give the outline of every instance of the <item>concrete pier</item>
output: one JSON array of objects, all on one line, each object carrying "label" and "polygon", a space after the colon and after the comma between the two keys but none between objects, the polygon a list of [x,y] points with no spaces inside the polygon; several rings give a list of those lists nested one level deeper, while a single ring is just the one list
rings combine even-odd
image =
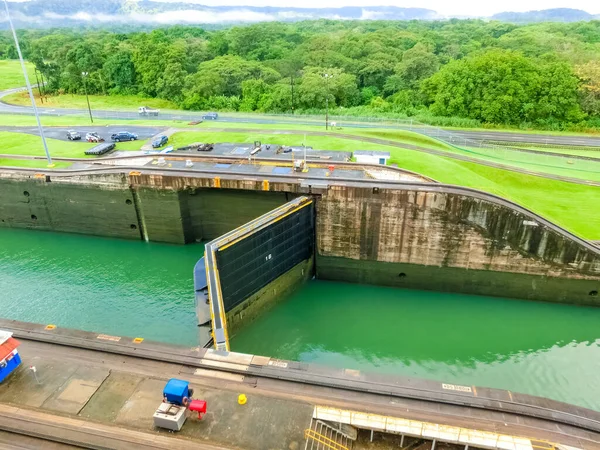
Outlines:
[{"label": "concrete pier", "polygon": [[[12,331],[22,342],[21,351],[24,363],[16,374],[0,386],[0,430],[29,435],[48,440],[97,448],[189,448],[202,443],[202,448],[297,449],[304,447],[304,431],[309,428],[317,411],[346,411],[353,414],[369,413],[390,419],[416,421],[522,439],[527,441],[566,445],[580,449],[600,449],[600,413],[554,401],[506,391],[472,386],[460,386],[432,381],[372,374],[257,356],[173,346],[120,336],[111,336],[0,319],[0,328]],[[152,414],[161,400],[162,388],[170,377],[188,379],[196,391],[194,397],[208,401],[208,413],[201,422],[191,414],[181,432],[176,434],[153,428]],[[247,394],[248,404],[241,406],[236,402],[239,393]],[[36,366],[37,381],[29,366]],[[368,448],[357,442],[353,449]]]}]

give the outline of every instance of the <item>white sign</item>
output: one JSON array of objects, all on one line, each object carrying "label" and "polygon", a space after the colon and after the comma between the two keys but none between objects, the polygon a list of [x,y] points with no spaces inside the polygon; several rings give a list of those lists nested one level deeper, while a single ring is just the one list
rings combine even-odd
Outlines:
[{"label": "white sign", "polygon": [[451,390],[463,392],[467,392],[471,393],[472,391],[471,387],[467,386],[463,386],[450,384],[442,384],[442,388],[447,390]]},{"label": "white sign", "polygon": [[268,362],[268,366],[269,365],[282,368],[286,368],[288,367],[288,363],[283,361],[275,360],[271,360]]},{"label": "white sign", "polygon": [[111,341],[115,341],[117,342],[121,340],[121,337],[117,336],[105,335],[106,334],[101,334],[97,336],[97,339],[107,340]]}]

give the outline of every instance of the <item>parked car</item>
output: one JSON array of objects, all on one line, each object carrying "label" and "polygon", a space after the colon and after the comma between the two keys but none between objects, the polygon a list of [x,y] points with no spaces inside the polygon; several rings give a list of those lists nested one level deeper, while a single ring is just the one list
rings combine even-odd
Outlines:
[{"label": "parked car", "polygon": [[100,142],[104,142],[104,138],[103,138],[96,132],[88,132],[85,137],[87,142],[94,142],[98,143]]},{"label": "parked car", "polygon": [[111,139],[116,142],[125,141],[133,141],[138,139],[138,135],[126,131],[122,131],[111,135]]},{"label": "parked car", "polygon": [[139,115],[144,116],[158,116],[160,110],[152,108],[146,106],[142,106],[138,108],[138,111]]},{"label": "parked car", "polygon": [[168,137],[164,135],[161,135],[152,141],[152,146],[153,148],[157,148],[161,147],[167,143],[168,143]]},{"label": "parked car", "polygon": [[69,130],[68,132],[67,130],[67,138],[70,140],[81,140],[81,134],[77,131],[73,130]]},{"label": "parked car", "polygon": [[217,120],[218,118],[218,114],[214,112],[210,112],[212,113],[208,113],[203,116],[202,117],[203,120]]}]

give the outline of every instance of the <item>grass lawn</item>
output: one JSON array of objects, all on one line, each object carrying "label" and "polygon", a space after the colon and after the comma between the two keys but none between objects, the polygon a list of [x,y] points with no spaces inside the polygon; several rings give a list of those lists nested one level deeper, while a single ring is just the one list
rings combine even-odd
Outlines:
[{"label": "grass lawn", "polygon": [[543,152],[553,153],[567,155],[588,156],[586,157],[600,158],[600,148],[596,147],[584,147],[578,148],[574,146],[567,148],[537,146],[520,146],[516,148],[520,148]]},{"label": "grass lawn", "polygon": [[[455,184],[474,188],[493,193],[513,201],[535,212],[586,239],[600,240],[600,217],[591,206],[600,204],[600,188],[552,180],[535,176],[527,175],[439,156],[384,145],[366,144],[360,141],[333,137],[323,137],[307,136],[307,145],[320,149],[353,151],[358,148],[366,148],[376,150],[390,151],[392,157],[390,163],[397,163],[400,167],[420,173],[444,183]],[[246,142],[251,143],[255,140],[276,144],[301,145],[304,139],[304,134],[282,135],[215,132],[205,131],[199,132],[185,132],[175,133],[170,139],[170,143],[176,147],[195,142]]]},{"label": "grass lawn", "polygon": [[[0,158],[0,166],[24,167],[31,168],[47,168],[47,161],[42,159],[38,160],[23,160],[4,158]],[[60,161],[56,161],[54,164],[54,169],[60,169],[70,167],[73,163]]]},{"label": "grass lawn", "polygon": [[[40,137],[33,135],[21,133],[7,132],[0,132],[0,142],[2,142],[2,153],[7,154],[39,156],[45,156],[43,145]],[[94,143],[81,142],[63,141],[55,139],[46,138],[51,157],[67,157],[86,158],[84,151],[94,146]]]},{"label": "grass lawn", "polygon": [[[177,105],[167,100],[141,97],[130,95],[114,96],[90,95],[89,99],[93,114],[94,109],[103,110],[127,110],[136,113],[139,106],[147,106],[160,109],[177,109]],[[87,108],[87,103],[85,95],[65,94],[45,97],[43,103],[41,103],[37,90],[34,92],[37,106],[61,108]],[[31,104],[27,92],[18,92],[2,98],[4,102],[19,105],[27,106]]]},{"label": "grass lawn", "polygon": [[[0,90],[4,90],[12,88],[22,87],[26,85],[25,80],[19,60],[0,60]],[[27,62],[25,62],[31,84],[35,84],[36,82],[34,71],[34,64]],[[28,95],[26,91],[25,95],[28,100]]]}]

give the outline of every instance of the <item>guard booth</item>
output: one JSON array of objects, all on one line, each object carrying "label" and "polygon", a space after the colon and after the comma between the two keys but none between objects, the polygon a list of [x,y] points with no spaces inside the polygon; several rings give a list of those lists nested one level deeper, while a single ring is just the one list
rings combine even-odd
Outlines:
[{"label": "guard booth", "polygon": [[20,342],[13,338],[11,332],[0,330],[0,383],[4,381],[19,365],[21,361],[20,355],[18,353],[17,348],[20,344]]}]

